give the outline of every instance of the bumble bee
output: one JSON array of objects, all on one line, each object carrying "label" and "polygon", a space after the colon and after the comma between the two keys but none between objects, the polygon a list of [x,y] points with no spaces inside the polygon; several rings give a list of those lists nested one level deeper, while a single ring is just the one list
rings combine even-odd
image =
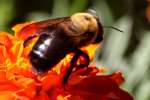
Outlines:
[{"label": "bumble bee", "polygon": [[[45,72],[51,69],[52,68],[62,59],[69,53],[72,52],[75,54],[70,63],[70,66],[65,76],[64,77],[63,83],[66,83],[74,67],[84,67],[88,66],[89,62],[89,56],[84,52],[79,49],[80,48],[87,45],[92,44],[100,43],[103,39],[103,29],[99,19],[96,17],[88,13],[76,13],[69,17],[58,18],[56,19],[51,19],[43,21],[32,23],[26,26],[20,30],[20,34],[25,33],[30,31],[31,35],[25,38],[24,45],[26,45],[28,41],[37,36],[39,36],[39,37],[32,49],[29,55],[30,61],[33,66],[37,71],[38,72]],[[77,66],[76,63],[79,56],[82,56],[86,59],[86,63]]]}]

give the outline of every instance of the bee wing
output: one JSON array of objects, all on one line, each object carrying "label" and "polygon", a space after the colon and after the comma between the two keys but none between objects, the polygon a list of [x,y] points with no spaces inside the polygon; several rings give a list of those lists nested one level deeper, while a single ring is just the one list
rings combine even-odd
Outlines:
[{"label": "bee wing", "polygon": [[34,22],[22,24],[22,28],[18,30],[16,29],[15,29],[18,25],[13,28],[16,32],[16,35],[17,37],[23,39],[21,40],[25,40],[32,36],[39,34],[40,34],[40,31],[45,29],[46,28],[54,27],[56,25],[61,23],[70,18],[71,17],[62,17],[64,18],[50,19],[44,21],[36,22]]}]

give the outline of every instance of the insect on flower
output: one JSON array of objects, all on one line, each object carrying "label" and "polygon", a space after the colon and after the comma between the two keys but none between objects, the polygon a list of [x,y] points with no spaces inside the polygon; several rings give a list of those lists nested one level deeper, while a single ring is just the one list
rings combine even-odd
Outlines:
[{"label": "insect on flower", "polygon": [[[99,43],[103,40],[103,30],[100,22],[98,18],[88,13],[77,13],[70,16],[72,17],[67,17],[55,19],[51,19],[43,21],[33,23],[26,26],[22,29],[21,28],[20,32],[24,33],[29,30],[31,31],[32,29],[32,35],[26,38],[24,44],[25,47],[29,41],[34,38],[34,37],[39,36],[38,40],[37,41],[33,47],[29,55],[30,61],[33,66],[37,71],[38,72],[42,73],[47,71],[52,68],[62,59],[69,53],[72,52],[75,54],[72,59],[70,63],[70,66],[65,76],[64,77],[63,83],[66,83],[74,67],[80,68],[87,67],[90,61],[89,60],[89,56],[84,52],[80,50],[81,47],[86,46],[90,44],[94,44]],[[85,63],[78,65],[77,66],[77,61],[80,55],[81,56],[87,61]]]}]

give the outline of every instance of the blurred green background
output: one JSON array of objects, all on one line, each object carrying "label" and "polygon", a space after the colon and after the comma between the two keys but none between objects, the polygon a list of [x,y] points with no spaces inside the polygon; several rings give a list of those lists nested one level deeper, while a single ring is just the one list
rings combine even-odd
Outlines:
[{"label": "blurred green background", "polygon": [[130,92],[134,96],[135,100],[150,100],[150,0],[0,0],[0,31],[7,31],[13,33],[11,30],[11,27],[16,24],[19,23],[32,20],[41,20],[58,17],[69,16],[74,13],[83,11],[87,11],[88,9],[92,9],[96,11],[100,18],[102,25],[113,26],[119,29],[124,31],[124,33],[119,33],[121,32],[108,28],[104,28],[104,34],[105,34],[103,43],[101,47],[96,51],[94,63],[95,63],[100,67],[104,67],[109,69],[109,73],[116,71],[123,71],[125,76],[126,82],[121,86],[125,89]]}]

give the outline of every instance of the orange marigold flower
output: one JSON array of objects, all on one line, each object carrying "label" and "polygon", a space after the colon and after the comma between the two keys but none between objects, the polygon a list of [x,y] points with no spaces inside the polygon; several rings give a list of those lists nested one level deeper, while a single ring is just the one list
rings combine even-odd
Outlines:
[{"label": "orange marigold flower", "polygon": [[[0,80],[0,100],[93,100],[133,100],[132,96],[130,94],[119,88],[119,85],[124,82],[124,78],[122,76],[121,72],[117,72],[110,75],[97,75],[100,73],[104,71],[104,69],[100,69],[98,68],[94,65],[90,65],[86,68],[81,68],[80,70],[72,72],[70,79],[68,80],[68,84],[64,85],[62,83],[63,77],[65,74],[69,66],[70,59],[68,58],[72,57],[72,54],[69,54],[62,60],[52,69],[46,73],[42,75],[39,75],[33,71],[32,66],[28,58],[28,55],[34,44],[36,40],[35,38],[27,47],[23,47],[23,43],[24,41],[36,28],[34,25],[32,29],[24,30],[24,31],[29,34],[23,34],[18,31],[30,23],[26,23],[24,24],[20,24],[14,27],[15,32],[16,32],[15,36],[13,36],[5,32],[0,32]],[[91,60],[93,59],[93,52],[94,51],[90,52],[87,50]],[[80,49],[84,49],[86,48],[82,48]]]}]

